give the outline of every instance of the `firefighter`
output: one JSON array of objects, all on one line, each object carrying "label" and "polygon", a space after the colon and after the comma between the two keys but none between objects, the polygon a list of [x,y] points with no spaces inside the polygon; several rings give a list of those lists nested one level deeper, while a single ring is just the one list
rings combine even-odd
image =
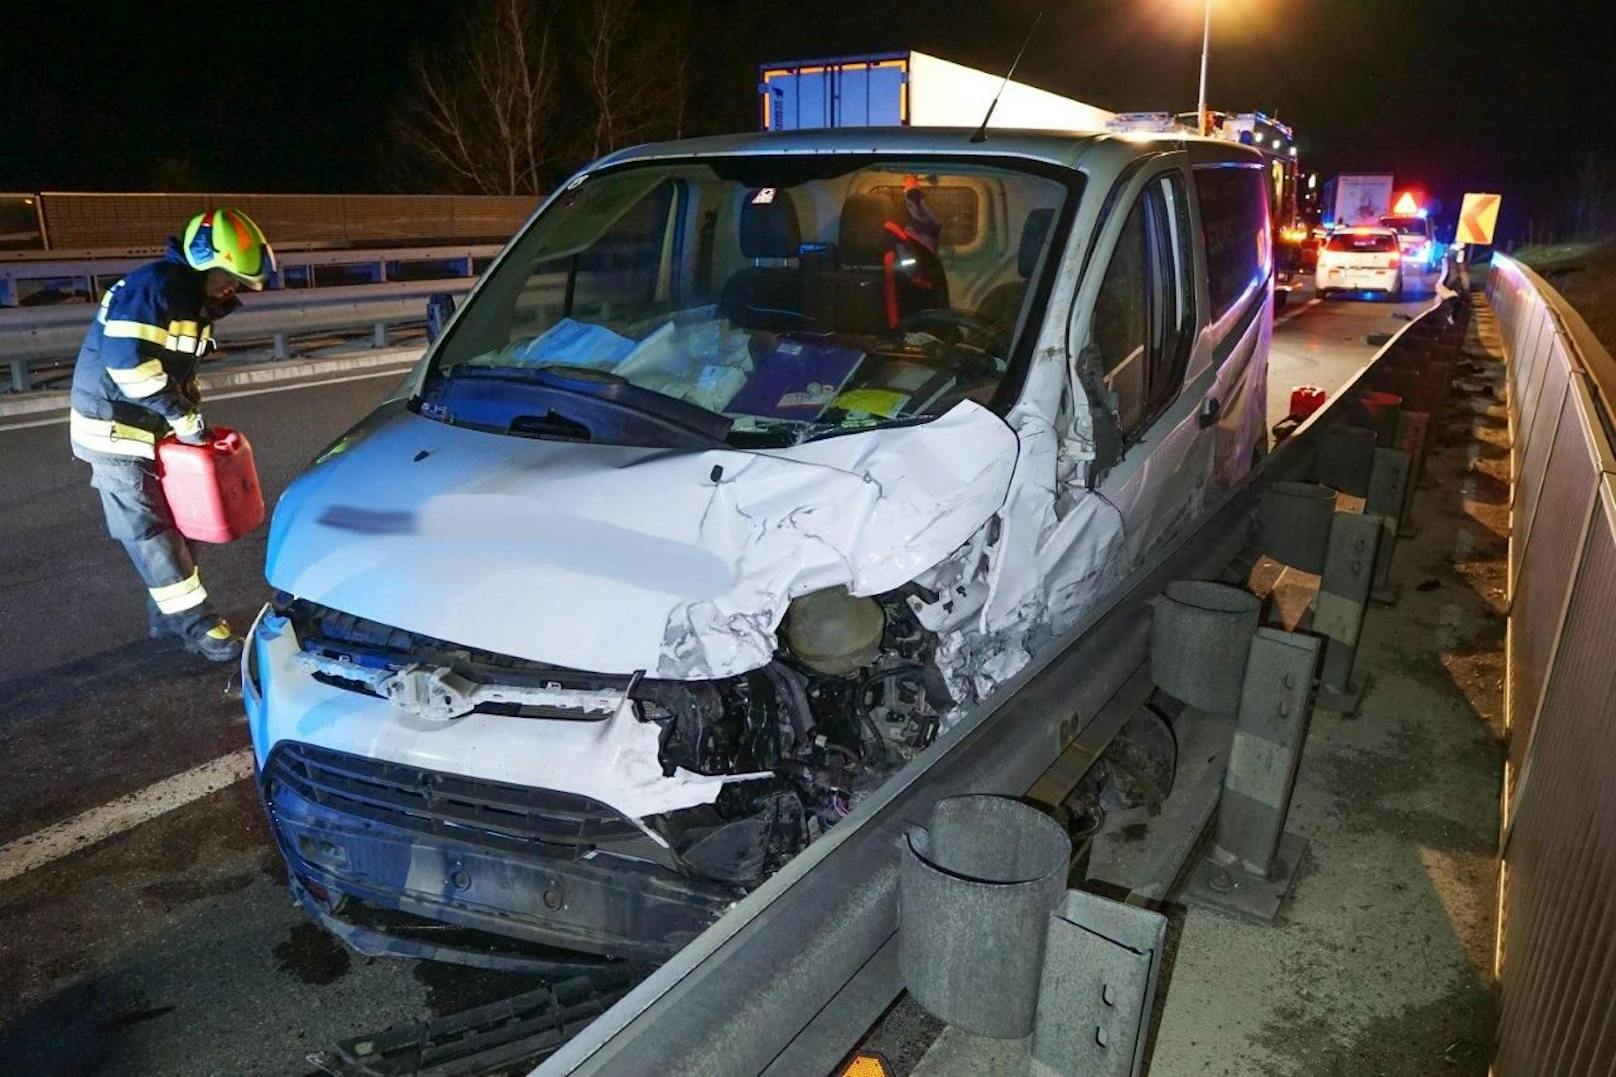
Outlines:
[{"label": "firefighter", "polygon": [[169,238],[164,258],[136,269],[106,292],[77,358],[71,396],[70,435],[73,454],[91,465],[91,484],[100,494],[110,536],[123,544],[146,588],[150,637],[178,637],[188,649],[216,662],[233,661],[241,654],[241,642],[212,605],[201,580],[191,545],[176,529],[158,482],[154,444],[170,433],[185,444],[206,444],[209,434],[199,408],[200,394],[195,374],[198,361],[215,346],[212,323],[240,305],[235,293],[242,288],[261,289],[275,268],[274,254],[254,221],[236,209],[218,208],[191,218],[181,239]]}]

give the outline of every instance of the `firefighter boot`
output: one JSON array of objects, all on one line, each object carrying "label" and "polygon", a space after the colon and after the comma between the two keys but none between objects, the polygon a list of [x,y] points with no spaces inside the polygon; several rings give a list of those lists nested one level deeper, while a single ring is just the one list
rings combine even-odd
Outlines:
[{"label": "firefighter boot", "polygon": [[234,635],[228,623],[222,618],[217,616],[199,620],[188,627],[181,637],[186,649],[214,662],[233,662],[239,660],[243,647],[242,639]]}]

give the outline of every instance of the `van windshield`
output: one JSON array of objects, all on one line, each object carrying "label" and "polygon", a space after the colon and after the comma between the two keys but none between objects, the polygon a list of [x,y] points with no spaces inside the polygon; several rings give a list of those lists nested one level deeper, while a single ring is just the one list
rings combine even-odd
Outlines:
[{"label": "van windshield", "polygon": [[[487,385],[497,381],[509,397],[558,370],[571,379],[569,392],[611,394],[614,408],[663,407],[675,421],[699,414],[704,431],[737,446],[784,446],[827,434],[933,418],[963,400],[1004,407],[1019,387],[1018,340],[1036,330],[1038,281],[1060,240],[1056,225],[1080,178],[979,160],[774,155],[676,160],[606,170],[573,182],[518,239],[436,350],[419,402],[426,416],[513,432]],[[624,440],[601,425],[557,407],[586,440]]]}]

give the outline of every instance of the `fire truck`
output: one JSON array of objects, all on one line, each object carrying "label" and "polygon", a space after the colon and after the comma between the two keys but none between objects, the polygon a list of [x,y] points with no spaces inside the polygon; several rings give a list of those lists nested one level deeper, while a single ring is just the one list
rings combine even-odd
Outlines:
[{"label": "fire truck", "polygon": [[[1268,164],[1268,186],[1276,270],[1276,293],[1282,302],[1290,290],[1300,285],[1304,269],[1304,252],[1310,233],[1303,220],[1300,192],[1301,176],[1296,138],[1292,128],[1260,112],[1235,113],[1208,110],[1206,135],[1247,145],[1260,152]],[[1147,112],[1119,113],[1106,124],[1111,131],[1198,132],[1198,112],[1192,111],[1179,113]]]}]

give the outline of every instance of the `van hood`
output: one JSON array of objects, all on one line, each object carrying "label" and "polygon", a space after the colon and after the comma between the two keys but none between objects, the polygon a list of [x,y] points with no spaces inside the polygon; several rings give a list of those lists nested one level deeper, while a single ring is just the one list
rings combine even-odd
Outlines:
[{"label": "van hood", "polygon": [[775,650],[775,632],[792,597],[839,584],[862,596],[892,590],[932,567],[972,536],[1003,505],[1015,463],[1018,439],[999,417],[969,401],[928,423],[841,436],[778,451],[690,451],[534,440],[467,429],[425,419],[396,402],[385,405],[326,452],[285,491],[274,513],[265,572],[273,588],[353,615],[469,647],[586,671],[691,680],[732,676],[767,664]]}]

